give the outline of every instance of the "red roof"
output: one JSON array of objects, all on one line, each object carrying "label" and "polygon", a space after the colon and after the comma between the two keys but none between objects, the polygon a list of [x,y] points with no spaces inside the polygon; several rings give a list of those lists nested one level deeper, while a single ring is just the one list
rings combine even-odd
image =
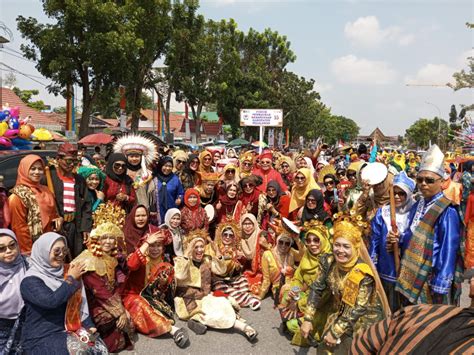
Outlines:
[{"label": "red roof", "polygon": [[[222,124],[218,122],[213,122],[201,121],[203,130],[202,133],[209,136],[218,136],[222,129]],[[195,132],[196,123],[195,120],[189,120],[189,124],[190,130],[191,133]],[[185,134],[185,123],[184,118],[183,120],[180,132]]]},{"label": "red roof", "polygon": [[[151,131],[154,129],[156,130],[158,126],[158,110],[143,109],[140,111],[143,118],[150,122],[155,124],[151,127],[140,127],[140,130],[147,131]],[[180,134],[180,131],[184,118],[181,114],[170,113],[170,133],[174,133],[175,137],[184,136]]]},{"label": "red roof", "polygon": [[16,107],[17,105],[20,109],[20,118],[26,118],[27,116],[31,116],[31,124],[37,128],[42,127],[52,130],[64,130],[64,125],[59,121],[58,117],[52,116],[46,113],[40,112],[34,109],[27,106],[12,90],[7,88],[1,87],[0,90],[0,105],[3,106],[7,105],[11,107]]}]

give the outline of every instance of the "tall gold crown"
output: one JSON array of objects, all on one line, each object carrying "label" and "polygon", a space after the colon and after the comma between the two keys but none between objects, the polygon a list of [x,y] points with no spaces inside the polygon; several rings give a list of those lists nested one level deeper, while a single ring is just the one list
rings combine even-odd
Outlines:
[{"label": "tall gold crown", "polygon": [[306,238],[306,234],[310,231],[315,231],[320,234],[329,239],[329,235],[330,231],[327,227],[322,221],[316,220],[312,220],[304,222],[303,227],[303,231]]},{"label": "tall gold crown", "polygon": [[126,215],[125,211],[119,206],[114,205],[108,201],[106,204],[101,204],[98,208],[93,214],[93,223],[94,221],[93,227],[95,228],[101,224],[109,222],[114,224],[122,229],[125,223],[125,219]]},{"label": "tall gold crown", "polygon": [[209,233],[204,229],[197,229],[190,232],[184,237],[183,242],[183,250],[186,250],[189,245],[190,245],[192,241],[199,238],[204,240],[204,244],[205,242],[206,244],[209,238]]},{"label": "tall gold crown", "polygon": [[333,216],[334,224],[333,228],[334,230],[334,240],[339,237],[342,237],[352,242],[354,246],[358,247],[362,241],[362,236],[365,231],[369,228],[369,223],[363,220],[363,218],[361,215],[357,215],[355,211],[351,210],[349,214],[346,213],[336,214]]},{"label": "tall gold crown", "polygon": [[235,242],[234,245],[239,249],[241,248],[241,244],[240,241],[241,237],[241,233],[239,225],[234,221],[232,220],[228,220],[217,225],[215,237],[215,241],[218,247],[220,248],[223,246],[222,241],[222,235],[223,231],[229,228],[233,230],[235,238]]}]

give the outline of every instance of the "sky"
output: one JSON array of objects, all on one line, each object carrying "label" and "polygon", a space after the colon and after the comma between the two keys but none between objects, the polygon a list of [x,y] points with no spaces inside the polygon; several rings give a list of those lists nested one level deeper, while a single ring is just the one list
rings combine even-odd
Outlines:
[{"label": "sky", "polygon": [[[320,93],[322,102],[331,108],[332,113],[353,119],[361,129],[361,134],[368,134],[378,126],[386,135],[403,135],[406,129],[419,118],[432,118],[438,115],[447,120],[451,105],[469,104],[474,102],[473,90],[465,89],[456,92],[443,85],[453,81],[452,74],[467,66],[467,56],[474,56],[473,43],[474,30],[469,30],[464,23],[473,22],[474,6],[472,1],[458,0],[368,0],[201,0],[200,14],[215,20],[233,18],[244,32],[251,28],[261,31],[268,27],[287,37],[297,58],[288,68],[297,74],[316,81],[315,90]],[[36,17],[40,22],[48,21],[42,12],[41,0],[1,0],[0,5],[0,19],[13,33],[13,41],[5,46],[17,52],[24,41],[16,28],[15,18],[19,15]],[[2,50],[0,54],[0,61],[24,73],[37,76],[42,85],[17,73],[18,86],[25,89],[36,88],[40,90],[39,98],[54,107],[65,105],[63,98],[49,95],[42,84],[50,84],[49,80],[37,72],[32,62],[14,56],[12,50]],[[178,105],[174,105],[174,110],[182,110]],[[2,75],[7,74],[3,66]]]}]

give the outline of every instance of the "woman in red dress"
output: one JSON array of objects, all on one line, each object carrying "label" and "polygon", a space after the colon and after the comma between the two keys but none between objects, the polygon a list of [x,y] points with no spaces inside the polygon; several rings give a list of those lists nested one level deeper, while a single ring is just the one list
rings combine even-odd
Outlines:
[{"label": "woman in red dress", "polygon": [[260,185],[262,180],[261,178],[254,175],[250,175],[250,176],[242,178],[239,183],[242,189],[242,193],[240,199],[246,212],[253,214],[256,217],[258,213],[258,204],[259,198],[261,191],[257,189],[257,185]]},{"label": "woman in red dress", "polygon": [[243,205],[239,198],[239,185],[233,182],[226,185],[222,185],[218,187],[218,200],[215,206],[217,213],[217,223],[225,222],[231,220],[240,220],[240,217],[243,211]]},{"label": "woman in red dress", "polygon": [[130,212],[136,201],[136,197],[135,190],[133,186],[133,181],[127,174],[127,159],[124,154],[118,153],[114,153],[110,155],[107,163],[106,172],[107,176],[104,185],[105,202],[110,201],[115,205],[119,206],[128,213]]},{"label": "woman in red dress", "polygon": [[193,188],[186,190],[184,197],[184,202],[185,206],[181,209],[181,227],[185,235],[189,234],[188,233],[197,229],[203,229],[208,230],[209,222],[207,215],[203,207],[201,206],[200,195],[199,191]]},{"label": "woman in red dress", "polygon": [[143,205],[136,205],[130,212],[126,219],[124,227],[124,231],[127,255],[133,254],[139,245],[139,243],[146,234],[149,234],[157,231],[159,228],[149,223],[150,216],[147,208]]},{"label": "woman in red dress", "polygon": [[167,333],[171,334],[176,344],[180,347],[184,347],[188,340],[186,329],[174,327],[174,313],[170,305],[173,301],[175,285],[173,265],[163,261],[164,243],[166,237],[160,231],[149,235],[142,240],[142,244],[134,253],[129,256],[127,263],[130,272],[123,296],[123,303],[128,312],[137,331],[151,337],[157,337]]}]

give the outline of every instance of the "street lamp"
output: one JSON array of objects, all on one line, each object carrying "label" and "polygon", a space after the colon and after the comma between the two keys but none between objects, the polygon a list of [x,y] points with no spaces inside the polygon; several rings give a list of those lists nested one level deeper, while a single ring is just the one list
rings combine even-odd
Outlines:
[{"label": "street lamp", "polygon": [[437,143],[438,141],[438,146],[440,146],[440,140],[441,122],[441,112],[438,106],[430,102],[425,101],[425,103],[434,107],[437,109],[439,115],[438,116],[438,138]]}]

